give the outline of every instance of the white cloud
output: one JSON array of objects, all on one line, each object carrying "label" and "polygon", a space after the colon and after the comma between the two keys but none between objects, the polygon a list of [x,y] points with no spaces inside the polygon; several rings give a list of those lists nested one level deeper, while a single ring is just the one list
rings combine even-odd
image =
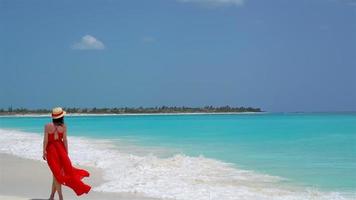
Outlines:
[{"label": "white cloud", "polygon": [[177,1],[184,2],[198,3],[202,4],[211,5],[220,6],[224,5],[239,6],[243,5],[245,0],[179,0]]},{"label": "white cloud", "polygon": [[79,42],[72,45],[73,50],[74,49],[81,50],[100,50],[105,49],[105,47],[103,43],[94,37],[90,35],[84,35]]}]

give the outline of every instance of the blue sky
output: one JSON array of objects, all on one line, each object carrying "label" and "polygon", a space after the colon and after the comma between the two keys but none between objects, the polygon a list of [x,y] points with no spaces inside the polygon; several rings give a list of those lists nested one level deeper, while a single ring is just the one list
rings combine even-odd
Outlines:
[{"label": "blue sky", "polygon": [[256,106],[268,111],[356,111],[356,0],[350,0],[183,0],[100,0],[95,1],[85,0],[72,1],[0,0],[0,69],[1,73],[0,86],[0,107],[5,108],[9,107],[48,108],[59,105],[72,107],[155,106],[167,105],[180,106],[228,105],[235,106]]}]

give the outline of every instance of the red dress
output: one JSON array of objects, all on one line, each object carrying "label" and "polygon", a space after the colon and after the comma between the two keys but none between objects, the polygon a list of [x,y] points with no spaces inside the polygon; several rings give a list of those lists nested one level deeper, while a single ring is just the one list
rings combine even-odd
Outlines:
[{"label": "red dress", "polygon": [[[46,149],[47,154],[46,157],[47,162],[54,176],[59,183],[67,186],[74,190],[74,191],[78,196],[89,192],[92,187],[82,182],[83,177],[89,177],[89,172],[83,169],[76,168],[72,165],[67,153],[62,139],[63,137],[63,132],[59,132],[56,127],[55,132],[48,134],[48,143]],[[58,136],[55,140],[55,133],[57,130]]]}]

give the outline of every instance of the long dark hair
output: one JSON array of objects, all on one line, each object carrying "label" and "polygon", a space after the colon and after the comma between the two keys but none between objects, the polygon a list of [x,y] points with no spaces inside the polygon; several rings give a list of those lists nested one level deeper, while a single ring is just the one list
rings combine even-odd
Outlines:
[{"label": "long dark hair", "polygon": [[60,126],[64,125],[64,117],[59,117],[61,118],[53,119],[52,120],[52,121],[55,125]]}]

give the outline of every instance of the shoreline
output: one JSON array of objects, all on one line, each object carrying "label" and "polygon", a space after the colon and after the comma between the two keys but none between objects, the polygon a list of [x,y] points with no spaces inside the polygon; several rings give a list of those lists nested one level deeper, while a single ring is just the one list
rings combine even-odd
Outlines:
[{"label": "shoreline", "polygon": [[[36,160],[20,157],[16,155],[5,153],[0,153],[0,200],[47,200],[50,193],[52,178],[51,173],[45,161]],[[78,167],[86,169],[90,172],[90,177],[84,178],[83,181],[93,187],[90,192],[81,196],[76,196],[74,192],[69,188],[65,186],[62,186],[63,195],[65,199],[76,199],[80,198],[92,200],[170,200],[165,198],[155,198],[144,196],[143,194],[130,192],[107,192],[95,191],[95,187],[99,186],[105,182],[102,169],[94,167],[79,165],[74,165]],[[328,192],[329,194],[323,197],[321,191],[312,191],[304,197],[295,196],[295,199],[299,199],[315,197],[315,199],[331,199],[329,200],[344,199],[353,198],[355,194],[345,194],[344,198],[333,192]],[[294,197],[292,193],[298,193],[298,190],[303,188],[298,188],[285,187],[281,190],[277,189],[275,183],[269,182],[270,186],[272,190],[275,190],[279,193],[287,198]],[[246,199],[265,198],[266,196],[261,197],[256,193],[255,197],[248,195]],[[56,194],[55,199],[59,196]]]},{"label": "shoreline", "polygon": [[[49,169],[46,162],[19,157],[11,154],[0,153],[0,200],[37,200],[48,199],[50,192],[52,181],[51,171]],[[90,173],[90,177],[84,178],[83,181],[93,187],[90,192],[79,197],[69,188],[65,186],[62,186],[63,195],[65,199],[72,199],[83,198],[93,200],[100,200],[104,199],[111,200],[125,200],[129,199],[132,200],[159,200],[156,199],[145,197],[143,195],[127,193],[111,193],[94,191],[93,189],[104,182],[102,170],[97,168],[79,165],[80,168],[87,169]],[[55,198],[58,198],[57,193]]]},{"label": "shoreline", "polygon": [[[262,111],[260,112],[188,112],[166,113],[68,113],[65,115],[71,117],[90,116],[99,116],[97,117],[104,116],[170,116],[191,115],[254,115],[275,114],[356,114],[356,111],[337,111],[315,112],[274,112]],[[42,114],[36,113],[27,113],[25,114],[16,113],[12,114],[0,114],[0,118],[5,117],[50,117],[51,113],[46,114],[40,113]]]},{"label": "shoreline", "polygon": [[[199,113],[199,112],[195,113],[190,112],[184,113],[186,112],[182,112],[180,113],[67,113],[66,116],[76,117],[77,116],[154,116],[165,115],[163,116],[170,115],[220,115],[234,115],[261,114],[265,114],[270,112],[203,112]],[[0,115],[0,119],[2,117],[49,117],[51,113],[45,114],[35,114],[37,113],[29,114],[21,114],[18,113],[14,114],[10,114]]]}]

